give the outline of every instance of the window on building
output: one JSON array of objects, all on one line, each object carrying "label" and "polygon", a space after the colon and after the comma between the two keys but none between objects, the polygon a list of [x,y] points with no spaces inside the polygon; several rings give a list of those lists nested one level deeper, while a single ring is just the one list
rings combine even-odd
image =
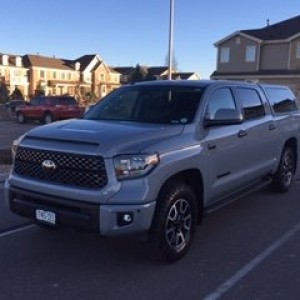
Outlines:
[{"label": "window on building", "polygon": [[61,79],[64,80],[65,80],[66,76],[65,72],[62,72],[61,75]]},{"label": "window on building", "polygon": [[256,54],[256,46],[254,45],[250,45],[246,47],[246,56],[245,58],[246,62],[255,62]]},{"label": "window on building", "polygon": [[55,70],[52,75],[54,80],[55,79],[57,78],[56,75],[57,77]]},{"label": "window on building", "polygon": [[103,81],[104,81],[104,74],[101,73],[100,76],[100,80]]},{"label": "window on building", "polygon": [[230,54],[230,48],[228,47],[221,47],[220,50],[220,63],[227,63],[229,62]]},{"label": "window on building", "polygon": [[68,80],[71,80],[72,78],[72,74],[70,73],[68,73]]},{"label": "window on building", "polygon": [[296,54],[296,58],[300,59],[300,42],[297,42]]},{"label": "window on building", "polygon": [[9,56],[7,55],[3,55],[2,58],[2,64],[5,66],[7,66],[9,61]]},{"label": "window on building", "polygon": [[45,78],[45,71],[44,70],[40,70],[40,78]]},{"label": "window on building", "polygon": [[19,57],[16,57],[16,65],[17,67],[21,67],[22,65],[22,61],[21,57],[17,56]]},{"label": "window on building", "polygon": [[247,120],[259,118],[264,116],[265,115],[265,111],[264,106],[258,93],[255,89],[247,88],[237,88],[237,95],[242,105],[242,106],[244,113],[245,120]]}]

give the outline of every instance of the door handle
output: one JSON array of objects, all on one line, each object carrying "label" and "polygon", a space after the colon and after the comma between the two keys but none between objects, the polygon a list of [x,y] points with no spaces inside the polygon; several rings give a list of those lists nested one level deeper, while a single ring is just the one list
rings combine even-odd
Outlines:
[{"label": "door handle", "polygon": [[238,133],[238,137],[241,138],[245,138],[243,137],[247,136],[247,131],[243,130],[240,130]]},{"label": "door handle", "polygon": [[269,126],[269,130],[275,130],[276,128],[277,127],[273,124],[270,124]]}]

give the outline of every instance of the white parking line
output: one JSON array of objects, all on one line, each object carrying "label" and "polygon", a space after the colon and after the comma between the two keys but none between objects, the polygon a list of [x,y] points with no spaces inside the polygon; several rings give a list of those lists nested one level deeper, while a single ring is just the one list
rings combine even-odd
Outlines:
[{"label": "white parking line", "polygon": [[272,244],[248,263],[222,284],[212,293],[206,296],[203,300],[217,300],[231,288],[233,287],[259,264],[285,243],[300,230],[300,222],[290,230]]},{"label": "white parking line", "polygon": [[30,229],[36,226],[33,224],[29,224],[31,225],[28,225],[14,229],[1,233],[0,234],[0,238],[3,237],[19,232],[25,230]]}]

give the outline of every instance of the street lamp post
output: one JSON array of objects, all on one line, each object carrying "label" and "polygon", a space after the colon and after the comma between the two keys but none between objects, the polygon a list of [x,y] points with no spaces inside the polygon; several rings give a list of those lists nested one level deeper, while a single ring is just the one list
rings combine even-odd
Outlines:
[{"label": "street lamp post", "polygon": [[168,79],[171,80],[172,80],[172,71],[173,53],[173,36],[174,18],[174,0],[170,0],[170,17],[169,34],[169,62]]}]

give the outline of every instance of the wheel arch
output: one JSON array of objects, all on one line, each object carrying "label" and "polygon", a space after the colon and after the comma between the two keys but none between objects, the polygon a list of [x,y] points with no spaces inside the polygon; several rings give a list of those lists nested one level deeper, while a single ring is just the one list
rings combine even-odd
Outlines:
[{"label": "wheel arch", "polygon": [[295,159],[295,167],[296,165],[294,172],[295,173],[297,168],[298,162],[298,148],[297,139],[294,137],[289,139],[285,142],[283,150],[286,147],[290,147],[293,151]]},{"label": "wheel arch", "polygon": [[164,192],[164,188],[166,188],[170,182],[180,182],[185,184],[191,187],[195,193],[197,199],[198,209],[198,222],[199,224],[202,220],[203,212],[203,206],[204,188],[203,177],[201,173],[198,169],[188,169],[179,172],[173,175],[166,180],[162,186],[159,192],[159,197],[160,199],[160,195]]}]

